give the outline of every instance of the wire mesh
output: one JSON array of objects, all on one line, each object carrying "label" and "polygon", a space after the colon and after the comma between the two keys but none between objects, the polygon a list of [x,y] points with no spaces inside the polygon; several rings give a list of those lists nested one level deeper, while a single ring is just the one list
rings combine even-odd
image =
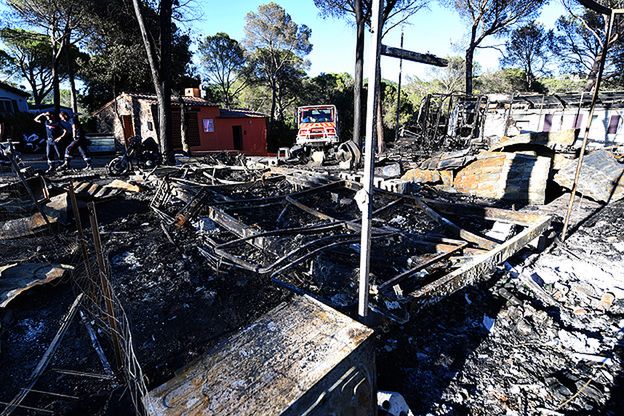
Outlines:
[{"label": "wire mesh", "polygon": [[[99,237],[97,226],[88,232],[82,229],[79,216],[74,213],[71,193],[73,189],[65,191],[58,189],[53,193],[61,192],[54,196],[49,195],[49,185],[44,178],[37,176],[25,177],[14,170],[4,171],[0,178],[0,249],[1,257],[0,266],[27,263],[50,265],[62,264],[75,265],[70,277],[73,290],[78,294],[84,294],[81,309],[93,324],[110,362],[114,362],[118,381],[126,387],[137,415],[147,415],[144,400],[148,393],[144,375],[134,350],[132,333],[128,318],[111,282],[110,267],[105,250],[95,242]],[[63,279],[59,279],[47,284],[58,284]]]}]

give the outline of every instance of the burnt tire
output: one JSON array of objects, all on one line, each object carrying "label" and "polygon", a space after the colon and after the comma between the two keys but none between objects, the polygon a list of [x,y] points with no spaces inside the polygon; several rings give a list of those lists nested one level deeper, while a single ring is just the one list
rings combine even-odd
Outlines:
[{"label": "burnt tire", "polygon": [[110,176],[120,176],[128,174],[130,171],[130,164],[128,160],[124,156],[120,156],[112,160],[111,160],[107,166],[107,170]]}]

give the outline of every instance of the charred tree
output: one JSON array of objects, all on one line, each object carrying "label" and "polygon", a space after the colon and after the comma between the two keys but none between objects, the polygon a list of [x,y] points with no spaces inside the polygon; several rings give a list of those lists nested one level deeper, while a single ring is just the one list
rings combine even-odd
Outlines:
[{"label": "charred tree", "polygon": [[158,111],[159,147],[165,162],[171,162],[171,83],[171,74],[170,70],[171,60],[172,15],[173,7],[172,0],[161,0],[159,6],[159,29],[160,41],[157,45],[151,33],[149,33],[145,23],[145,19],[140,0],[133,0],[133,6],[141,35],[145,48],[158,104]]},{"label": "charred tree", "polygon": [[454,7],[458,12],[470,25],[469,41],[465,51],[465,61],[466,65],[465,80],[466,94],[470,96],[473,92],[474,64],[474,57],[477,49],[490,47],[482,44],[487,38],[503,34],[511,27],[531,19],[536,16],[547,0],[484,0],[480,1],[470,0],[440,0],[444,5]]}]

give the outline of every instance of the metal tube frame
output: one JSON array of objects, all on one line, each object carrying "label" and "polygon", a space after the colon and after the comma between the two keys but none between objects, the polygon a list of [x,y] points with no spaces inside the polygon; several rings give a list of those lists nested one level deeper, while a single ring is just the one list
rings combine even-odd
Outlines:
[{"label": "metal tube frame", "polygon": [[375,80],[377,80],[379,67],[377,63],[380,58],[381,46],[381,0],[372,0],[371,27],[368,76],[369,84],[367,102],[365,157],[363,185],[363,191],[365,195],[365,206],[362,210],[362,224],[360,250],[360,267],[358,309],[358,315],[365,319],[368,314],[369,292],[369,273],[370,263],[372,211],[374,164],[376,135],[376,111],[377,97],[379,93]]},{"label": "metal tube frame", "polygon": [[573,184],[570,195],[569,202],[564,222],[561,238],[564,242],[567,239],[570,220],[573,209],[575,197],[578,188],[578,184],[582,169],[582,166],[592,124],[596,106],[599,97],[599,93],[606,60],[608,54],[609,42],[613,28],[615,18],[618,14],[622,14],[624,10],[620,9],[613,9],[607,17],[609,21],[605,38],[605,43],[603,48],[600,62],[598,75],[595,83],[589,115],[589,119],[585,129],[583,141],[581,147]]}]

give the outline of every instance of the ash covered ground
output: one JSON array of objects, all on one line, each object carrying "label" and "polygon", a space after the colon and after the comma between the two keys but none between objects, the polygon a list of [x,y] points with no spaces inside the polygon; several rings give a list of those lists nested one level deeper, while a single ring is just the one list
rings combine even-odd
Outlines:
[{"label": "ash covered ground", "polygon": [[487,285],[471,288],[456,294],[422,313],[403,326],[391,328],[379,337],[378,372],[379,388],[401,392],[415,414],[450,415],[616,415],[624,413],[624,302],[622,298],[624,286],[624,200],[607,206],[584,224],[565,243],[557,243],[544,253],[514,257]]},{"label": "ash covered ground", "polygon": [[[148,388],[155,387],[173,376],[174,371],[194,360],[223,337],[247,325],[292,295],[264,281],[234,274],[214,274],[203,262],[203,258],[197,251],[193,235],[186,235],[184,230],[172,235],[176,243],[171,242],[160,226],[160,220],[149,211],[149,192],[98,204],[101,236],[111,265],[112,286],[127,314],[132,332],[135,352],[145,374]],[[111,380],[58,373],[56,369],[107,375],[79,318],[74,320],[35,389],[70,396],[61,398],[31,392],[22,405],[51,411],[55,414],[131,415],[135,413],[125,387]],[[0,401],[9,402],[27,382],[30,374],[50,343],[59,326],[59,322],[76,296],[75,289],[68,280],[32,289],[12,302],[9,307],[0,310],[0,380]],[[54,262],[66,262],[80,260],[77,255],[58,250],[58,242],[50,234],[36,238],[2,243],[2,250],[15,256],[11,260],[28,256],[28,250],[39,253],[37,257]],[[67,230],[61,233],[62,241],[69,243],[75,231]],[[14,414],[42,413],[20,407]],[[108,357],[113,357],[112,351],[103,344]]]},{"label": "ash covered ground", "polygon": [[[557,243],[539,255],[528,250],[511,259],[488,283],[458,292],[414,317],[407,324],[389,324],[376,329],[378,389],[400,392],[416,415],[457,415],[567,415],[622,414],[623,371],[622,333],[624,326],[624,277],[621,270],[624,253],[624,202],[609,205],[585,222],[565,244]],[[160,219],[148,208],[152,192],[144,191],[97,205],[102,237],[111,267],[112,285],[129,318],[136,354],[146,376],[149,389],[171,378],[175,371],[207,351],[223,337],[237,331],[292,295],[269,280],[229,269],[216,274],[201,251],[199,236],[191,229],[163,232]],[[7,402],[27,383],[28,377],[52,339],[62,317],[77,294],[70,281],[65,280],[30,290],[0,311],[0,386],[0,401]],[[106,374],[80,319],[74,320],[37,388],[74,397],[57,398],[32,393],[22,404],[62,414],[124,415],[134,413],[125,387],[110,379],[78,377],[53,370],[66,369],[96,374]],[[0,246],[10,261],[32,256],[54,262],[76,262],[80,257],[71,243],[75,230],[60,229],[61,240],[69,245],[61,251],[52,235],[13,241]],[[410,221],[410,216],[385,213],[387,222]],[[447,197],[450,201],[473,202],[475,198]],[[18,414],[39,414],[21,408]]]}]

